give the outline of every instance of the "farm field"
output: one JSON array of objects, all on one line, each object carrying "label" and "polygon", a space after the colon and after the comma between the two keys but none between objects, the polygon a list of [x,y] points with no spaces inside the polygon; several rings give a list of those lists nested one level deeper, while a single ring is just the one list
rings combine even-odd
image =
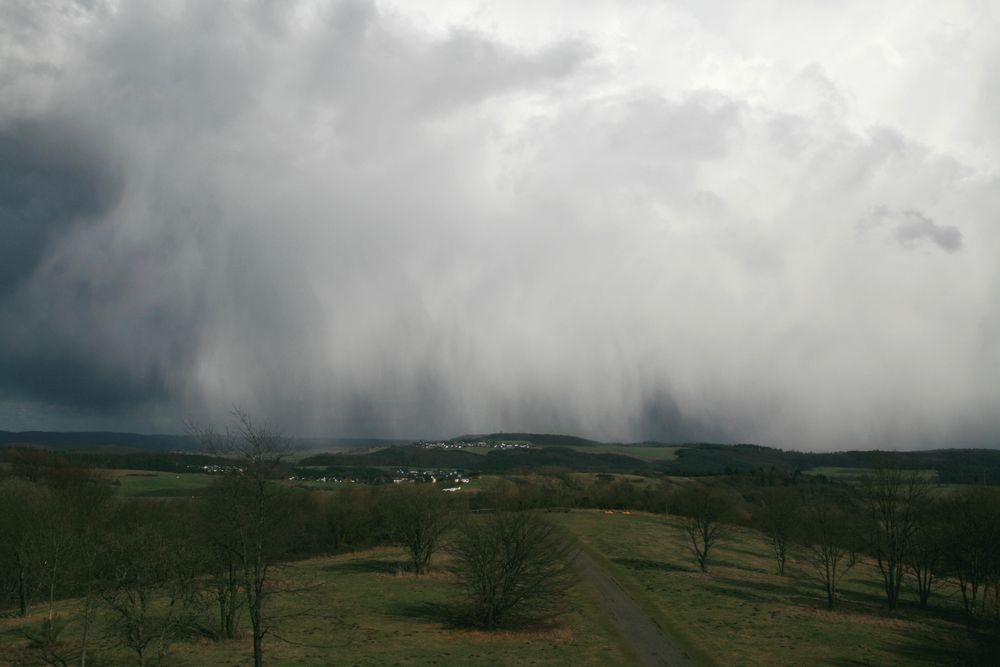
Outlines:
[{"label": "farm field", "polygon": [[178,473],[136,470],[115,470],[110,472],[116,483],[120,485],[120,492],[126,496],[149,497],[172,497],[198,495],[206,490],[216,477],[202,473]]},{"label": "farm field", "polygon": [[[301,561],[281,568],[278,574],[283,586],[298,592],[273,598],[272,613],[278,617],[275,635],[265,639],[265,663],[273,665],[326,665],[335,664],[369,666],[394,665],[572,665],[579,667],[635,664],[616,638],[590,590],[580,584],[571,593],[567,614],[551,626],[491,634],[454,627],[448,620],[448,611],[456,600],[454,579],[442,569],[420,577],[401,572],[402,551],[398,549],[377,549],[349,555]],[[173,642],[163,665],[194,667],[251,664],[249,640],[217,643],[190,636]],[[29,619],[0,618],[0,664],[32,665],[21,629],[41,625],[45,610],[40,604]],[[97,642],[103,644],[97,664],[137,664],[135,656],[118,647],[111,647],[101,634]],[[80,628],[70,622],[60,638],[70,646],[79,641]],[[72,601],[59,604],[59,611],[70,611],[78,604]],[[102,616],[97,625],[105,625],[109,619]]]},{"label": "farm field", "polygon": [[875,665],[990,664],[996,653],[973,638],[963,624],[955,587],[945,587],[932,597],[930,611],[921,610],[908,598],[897,613],[886,611],[876,568],[863,560],[844,577],[837,609],[827,611],[820,587],[805,577],[801,563],[790,563],[785,577],[777,576],[769,546],[756,531],[734,528],[712,556],[708,574],[701,573],[689,552],[679,518],[670,516],[577,511],[550,515],[552,521],[574,535],[590,553],[604,562],[634,596],[643,598],[654,616],[660,619],[668,634],[707,662],[719,664],[764,665],[782,664]]}]

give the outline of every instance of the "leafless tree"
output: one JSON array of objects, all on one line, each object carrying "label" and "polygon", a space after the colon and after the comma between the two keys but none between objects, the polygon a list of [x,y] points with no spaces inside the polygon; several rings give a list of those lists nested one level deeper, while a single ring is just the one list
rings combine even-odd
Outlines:
[{"label": "leafless tree", "polygon": [[710,553],[724,535],[725,521],[729,512],[729,503],[722,491],[706,485],[688,486],[673,497],[673,511],[683,517],[685,531],[688,538],[688,545],[696,559],[702,572],[707,572]]},{"label": "leafless tree", "polygon": [[788,552],[793,533],[799,523],[800,501],[798,492],[792,488],[782,487],[768,488],[763,492],[758,510],[755,517],[755,523],[770,541],[777,565],[777,571],[778,575],[784,575]]},{"label": "leafless tree", "polygon": [[52,503],[52,492],[48,487],[23,479],[11,479],[0,482],[0,576],[8,585],[17,601],[18,614],[27,616],[36,595],[45,585],[50,568],[47,560],[46,537],[43,533],[44,519],[49,513]]},{"label": "leafless tree", "polygon": [[192,570],[184,565],[187,551],[179,539],[179,530],[170,530],[171,516],[168,508],[133,502],[118,508],[107,536],[106,563],[101,584],[101,595],[111,612],[109,628],[113,637],[135,653],[141,666],[147,665],[151,651],[155,650],[158,663],[162,661],[173,635],[188,622],[187,616],[194,589],[194,578]]},{"label": "leafless tree", "polygon": [[241,610],[245,604],[240,586],[239,564],[229,549],[212,548],[207,553],[207,565],[209,569],[208,585],[218,613],[218,625],[215,630],[205,633],[218,639],[232,640],[236,638]]},{"label": "leafless tree", "polygon": [[231,470],[217,481],[214,493],[210,495],[212,515],[218,517],[218,545],[233,559],[252,629],[254,666],[261,667],[263,660],[263,639],[272,630],[266,614],[267,601],[273,592],[270,579],[273,568],[287,548],[294,517],[288,512],[293,503],[289,491],[276,483],[275,479],[290,449],[290,440],[267,424],[255,422],[247,412],[237,407],[233,411],[233,428],[222,433],[207,429],[190,428],[195,435],[209,450],[232,459]]},{"label": "leafless tree", "polygon": [[466,518],[449,548],[454,560],[454,569],[469,601],[469,612],[472,622],[485,629],[494,630],[520,615],[538,618],[550,617],[560,611],[565,601],[565,595],[573,580],[569,564],[570,548],[565,540],[559,537],[552,526],[530,511],[503,511]]},{"label": "leafless tree", "polygon": [[929,497],[919,504],[916,513],[912,544],[906,556],[906,569],[913,577],[916,584],[918,599],[921,607],[926,607],[930,596],[937,584],[939,578],[945,567],[945,538],[947,531],[946,520],[941,502]]},{"label": "leafless tree", "polygon": [[389,514],[389,524],[395,539],[407,548],[410,566],[415,574],[423,574],[428,570],[432,556],[440,545],[442,537],[452,522],[452,498],[440,492],[436,485],[407,485],[394,486],[390,491],[386,509]]},{"label": "leafless tree", "polygon": [[843,510],[833,499],[817,495],[808,499],[804,506],[799,530],[796,535],[796,540],[802,548],[803,558],[807,566],[807,572],[823,586],[826,595],[827,607],[832,609],[835,605],[837,591],[841,578],[855,564],[850,557],[850,546],[854,530],[851,519],[851,512]]},{"label": "leafless tree", "polygon": [[888,464],[883,464],[863,479],[861,486],[861,497],[866,519],[867,549],[876,560],[883,580],[883,587],[889,608],[894,610],[898,603],[903,578],[914,541],[919,511],[927,494],[927,483],[914,471],[907,472]]},{"label": "leafless tree", "polygon": [[941,501],[945,516],[944,537],[945,563],[946,570],[958,580],[966,616],[971,621],[982,616],[983,604],[989,593],[990,582],[1000,584],[997,580],[1000,568],[1000,494],[996,489],[968,487]]}]

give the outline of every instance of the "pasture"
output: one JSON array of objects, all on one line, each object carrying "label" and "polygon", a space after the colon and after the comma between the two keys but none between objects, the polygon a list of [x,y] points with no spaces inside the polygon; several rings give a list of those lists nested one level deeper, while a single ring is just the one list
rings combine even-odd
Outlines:
[{"label": "pasture", "polygon": [[668,633],[705,662],[723,665],[823,664],[828,665],[883,665],[991,664],[995,649],[964,626],[955,584],[949,582],[932,597],[929,610],[919,610],[911,593],[897,612],[886,611],[878,573],[873,564],[862,559],[844,578],[837,608],[828,611],[819,585],[807,577],[803,561],[790,562],[786,576],[777,576],[769,543],[757,531],[732,527],[711,557],[708,573],[700,573],[688,548],[680,517],[636,513],[628,515],[587,510],[550,515],[552,521],[574,536],[586,550],[602,561],[635,597],[641,598]]},{"label": "pasture", "polygon": [[216,476],[200,473],[179,473],[137,470],[113,470],[107,472],[112,476],[122,495],[141,497],[178,497],[198,495],[204,493]]},{"label": "pasture", "polygon": [[[265,663],[272,665],[480,665],[487,666],[518,665],[597,667],[634,664],[617,639],[589,589],[578,584],[567,601],[568,613],[552,624],[490,634],[455,626],[449,616],[455,604],[457,589],[453,577],[441,567],[419,578],[402,570],[403,551],[385,548],[334,557],[317,558],[285,565],[276,572],[280,588],[295,592],[274,596],[270,609],[277,619],[274,634],[265,640]],[[171,644],[163,664],[181,667],[251,665],[250,639],[214,642],[190,632],[180,634]],[[22,631],[40,627],[46,610],[38,604],[29,618],[0,617],[0,664],[40,665]],[[112,619],[103,611],[96,624],[98,631],[92,650],[92,664],[112,665],[137,664],[136,656],[111,641],[103,630]],[[59,638],[68,655],[80,641],[80,625],[72,619]],[[59,602],[56,610],[68,619],[77,618],[78,600]],[[211,622],[211,607],[207,607],[205,621]]]}]

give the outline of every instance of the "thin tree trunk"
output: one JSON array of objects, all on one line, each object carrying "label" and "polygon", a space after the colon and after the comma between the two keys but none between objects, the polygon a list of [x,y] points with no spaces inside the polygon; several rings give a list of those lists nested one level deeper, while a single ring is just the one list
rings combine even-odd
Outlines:
[{"label": "thin tree trunk", "polygon": [[52,568],[50,573],[48,603],[47,621],[46,628],[46,639],[50,644],[54,639],[54,608],[55,590],[58,568],[58,548],[56,554],[53,558]]},{"label": "thin tree trunk", "polygon": [[88,582],[86,595],[84,601],[83,628],[81,642],[80,667],[86,667],[89,633],[92,621],[93,601],[92,589],[90,583]]},{"label": "thin tree trunk", "polygon": [[22,565],[18,571],[18,588],[19,612],[21,617],[27,617],[29,609],[28,594],[28,584],[25,569]]}]

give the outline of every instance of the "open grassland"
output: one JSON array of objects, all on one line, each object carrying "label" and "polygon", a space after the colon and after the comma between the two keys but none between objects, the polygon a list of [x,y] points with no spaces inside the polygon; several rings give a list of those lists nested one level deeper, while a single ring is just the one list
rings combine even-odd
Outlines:
[{"label": "open grassland", "polygon": [[603,561],[628,590],[643,600],[672,636],[706,661],[722,665],[870,665],[995,664],[996,655],[982,637],[972,635],[963,624],[955,586],[949,585],[934,595],[926,612],[907,600],[895,614],[886,610],[877,571],[871,563],[861,561],[844,578],[837,609],[827,611],[820,586],[807,578],[802,561],[790,563],[786,576],[777,576],[770,546],[758,532],[734,527],[712,556],[708,574],[699,572],[688,548],[680,517],[576,511],[550,515],[553,522],[575,535],[583,547]]},{"label": "open grassland", "polygon": [[[348,665],[371,666],[394,665],[571,665],[578,667],[634,664],[610,629],[605,613],[597,607],[592,591],[581,585],[572,591],[567,602],[568,613],[552,624],[498,633],[488,633],[457,627],[450,620],[455,601],[456,585],[451,575],[440,569],[420,578],[401,571],[402,552],[395,549],[378,549],[351,555],[303,561],[281,568],[276,575],[284,588],[296,591],[275,597],[269,611],[278,618],[275,633],[265,639],[265,663],[273,665]],[[250,665],[250,639],[219,643],[191,636],[174,640],[163,664],[177,666]],[[0,664],[41,664],[34,659],[20,630],[39,627],[45,612],[41,605],[29,619],[0,618]],[[90,664],[111,665],[137,664],[136,657],[100,634]],[[71,621],[60,638],[68,648],[77,645],[80,637],[79,624]],[[77,601],[60,602],[59,609],[66,619],[76,618]],[[97,625],[104,628],[110,619],[102,612]]]},{"label": "open grassland", "polygon": [[151,497],[175,497],[199,495],[208,488],[216,477],[201,473],[179,473],[133,470],[117,470],[110,471],[122,494],[128,496]]}]

